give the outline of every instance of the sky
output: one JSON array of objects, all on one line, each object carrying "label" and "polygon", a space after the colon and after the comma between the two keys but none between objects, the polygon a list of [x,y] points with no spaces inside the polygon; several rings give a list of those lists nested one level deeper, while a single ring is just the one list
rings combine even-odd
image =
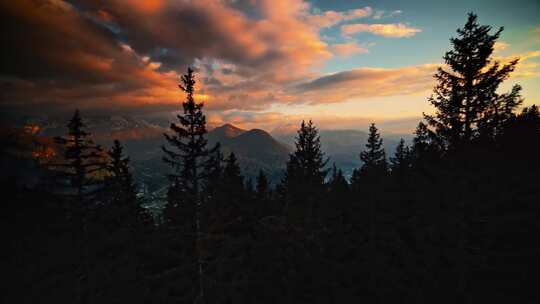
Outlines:
[{"label": "sky", "polygon": [[0,74],[0,106],[14,115],[59,115],[79,108],[83,113],[95,113],[137,115],[166,115],[179,110],[183,96],[177,85],[181,74],[190,66],[195,68],[197,77],[196,100],[204,102],[210,124],[232,123],[241,127],[272,129],[310,119],[323,129],[360,129],[375,121],[386,132],[411,132],[423,115],[434,111],[427,100],[434,85],[433,74],[443,64],[442,55],[451,48],[449,40],[465,22],[469,11],[478,14],[480,23],[505,28],[496,46],[494,57],[503,63],[517,57],[521,58],[517,69],[500,90],[509,90],[516,82],[523,86],[524,106],[540,102],[540,0],[501,1],[497,0],[409,1],[299,0],[65,0],[20,0],[0,2],[1,38],[3,52]]}]

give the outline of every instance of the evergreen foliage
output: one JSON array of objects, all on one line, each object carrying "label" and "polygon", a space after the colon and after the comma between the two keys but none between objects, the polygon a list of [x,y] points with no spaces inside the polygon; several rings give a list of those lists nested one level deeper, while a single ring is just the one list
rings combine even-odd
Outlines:
[{"label": "evergreen foliage", "polygon": [[393,175],[403,175],[411,166],[411,152],[409,147],[405,145],[405,142],[403,138],[401,138],[395,152],[394,156],[390,158],[390,169]]},{"label": "evergreen foliage", "polygon": [[481,136],[490,138],[500,132],[500,127],[503,121],[509,118],[513,112],[522,102],[520,95],[521,87],[516,84],[509,93],[498,94],[497,90],[502,82],[507,79],[518,63],[517,59],[507,64],[503,65],[491,59],[494,49],[494,45],[504,28],[501,28],[491,35],[492,27],[478,24],[476,14],[469,13],[467,21],[463,28],[457,30],[458,37],[451,39],[453,49],[445,54],[444,59],[450,70],[439,68],[435,77],[437,81],[433,96],[429,98],[430,103],[437,109],[436,115],[424,115],[427,121],[435,130],[447,146],[453,148],[466,143]]},{"label": "evergreen foliage", "polygon": [[[203,206],[204,198],[202,194],[203,182],[206,175],[204,169],[208,167],[209,155],[214,151],[207,149],[207,141],[204,136],[207,132],[206,127],[206,118],[202,111],[204,104],[196,102],[194,98],[195,82],[194,70],[188,68],[187,73],[182,76],[179,88],[186,94],[186,98],[182,105],[183,113],[177,115],[179,124],[171,123],[170,128],[171,134],[164,133],[166,141],[172,148],[162,147],[164,154],[164,162],[170,165],[173,170],[168,176],[170,183],[168,194],[168,201],[165,211],[166,222],[171,228],[180,230],[179,241],[184,247],[178,258],[188,260],[189,269],[195,279],[186,281],[188,288],[192,291],[181,296],[205,302],[205,282],[203,265],[202,238],[204,220],[202,217],[204,213]],[[192,286],[190,282],[197,282],[197,286]]]},{"label": "evergreen foliage", "polygon": [[104,159],[101,147],[95,144],[90,137],[90,133],[86,131],[79,110],[76,110],[68,125],[68,132],[66,136],[55,138],[56,143],[62,146],[64,163],[51,163],[47,165],[57,171],[61,182],[68,188],[60,194],[73,201],[74,199],[75,204],[74,208],[79,208],[81,213],[88,208],[96,194],[100,189],[102,185],[102,180],[98,174],[105,169],[106,163]]},{"label": "evergreen foliage", "polygon": [[311,222],[323,189],[324,181],[328,171],[324,168],[327,162],[322,151],[318,130],[311,120],[307,123],[303,120],[297,133],[296,142],[295,141],[296,150],[290,154],[286,167],[286,171],[282,182],[283,186],[285,205],[285,213],[296,222]]}]

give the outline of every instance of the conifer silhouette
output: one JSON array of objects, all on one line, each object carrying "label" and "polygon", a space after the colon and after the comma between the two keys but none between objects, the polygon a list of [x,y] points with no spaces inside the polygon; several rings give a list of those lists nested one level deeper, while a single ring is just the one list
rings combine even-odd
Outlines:
[{"label": "conifer silhouette", "polygon": [[98,173],[103,172],[106,166],[101,147],[95,144],[90,138],[90,133],[86,131],[79,110],[76,110],[68,125],[68,132],[67,136],[55,138],[56,143],[62,146],[64,151],[64,163],[49,164],[52,169],[58,172],[62,184],[67,185],[67,191],[61,191],[60,196],[64,198],[69,204],[68,208],[71,212],[80,237],[79,247],[81,259],[79,269],[79,284],[78,288],[79,298],[79,303],[86,303],[91,302],[92,294],[89,283],[90,269],[89,226],[90,214],[97,205],[97,195],[103,190],[103,180],[99,177]]},{"label": "conifer silhouette", "polygon": [[390,162],[389,166],[393,175],[403,175],[411,166],[411,153],[409,147],[405,145],[405,142],[403,138],[401,138],[396,149],[393,157],[390,157]]},{"label": "conifer silhouette", "polygon": [[246,211],[244,201],[246,193],[244,182],[244,178],[242,175],[235,153],[230,153],[228,157],[225,160],[225,166],[223,171],[222,180],[224,192],[222,193],[225,197],[225,208],[229,209],[233,217],[243,216],[241,211]]},{"label": "conifer silhouette", "polygon": [[360,169],[355,171],[353,175],[357,176],[361,175],[372,174],[378,175],[385,174],[388,167],[386,156],[383,145],[383,141],[374,123],[372,123],[369,128],[369,133],[368,140],[366,144],[366,149],[360,153],[360,158],[363,163]]},{"label": "conifer silhouette", "polygon": [[71,189],[64,193],[66,197],[74,199],[77,205],[72,207],[81,209],[79,211],[90,207],[91,201],[99,191],[103,181],[97,176],[99,172],[104,170],[106,165],[101,147],[93,142],[90,137],[90,133],[86,131],[79,110],[76,110],[68,125],[68,132],[67,136],[55,138],[56,143],[63,147],[65,163],[52,163],[48,165],[59,172],[60,177],[69,183],[66,186]]},{"label": "conifer silhouette", "polygon": [[202,230],[201,221],[203,198],[201,194],[203,179],[205,178],[204,169],[207,165],[209,155],[212,151],[207,148],[207,141],[204,136],[207,132],[206,127],[206,118],[202,111],[204,104],[196,102],[194,98],[195,84],[195,75],[192,69],[188,68],[187,73],[182,76],[179,87],[186,95],[186,100],[182,103],[183,113],[177,115],[180,124],[171,123],[170,127],[171,133],[164,135],[167,142],[173,149],[162,146],[165,155],[163,158],[164,162],[170,165],[173,170],[168,176],[170,183],[168,194],[168,201],[165,212],[168,224],[175,226],[182,225],[188,230],[188,234],[194,235],[193,247],[195,258],[198,286],[198,291],[196,296],[198,301],[205,302],[204,283],[204,274],[201,247]]},{"label": "conifer silhouette", "polygon": [[[310,119],[308,123],[302,121],[300,128],[297,132],[296,143],[295,141],[296,150],[290,155],[287,164],[287,168],[282,182],[285,193],[285,212],[291,212],[296,213],[293,217],[302,217],[311,222],[316,203],[320,196],[320,191],[322,191],[324,182],[327,172],[324,168],[328,160],[324,159],[324,154],[322,150],[318,130]],[[308,214],[299,215],[304,212]]]},{"label": "conifer silhouette", "polygon": [[108,186],[110,190],[108,194],[112,197],[109,198],[113,204],[124,204],[135,199],[136,191],[132,176],[129,170],[129,157],[125,157],[123,153],[123,148],[118,140],[114,140],[112,148],[107,153],[110,159],[107,169],[110,175],[108,179]]},{"label": "conifer silhouette", "polygon": [[508,93],[502,94],[497,93],[498,87],[514,70],[518,60],[514,60],[507,64],[503,65],[491,59],[494,49],[494,45],[504,28],[501,28],[491,35],[492,26],[480,25],[475,14],[469,13],[467,21],[463,28],[457,30],[458,37],[450,39],[454,49],[447,52],[444,57],[445,63],[449,66],[449,70],[440,67],[435,76],[437,84],[429,101],[437,110],[436,115],[423,115],[429,124],[450,148],[466,143],[482,135],[490,138],[497,133],[501,125],[522,102],[520,95],[521,86],[517,85]]}]

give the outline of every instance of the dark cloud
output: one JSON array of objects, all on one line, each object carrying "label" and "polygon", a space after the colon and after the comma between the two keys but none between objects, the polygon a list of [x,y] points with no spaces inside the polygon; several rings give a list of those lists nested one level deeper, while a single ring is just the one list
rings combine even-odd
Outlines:
[{"label": "dark cloud", "polygon": [[[238,9],[239,2],[203,0],[196,1],[80,0],[22,0],[1,3],[2,37],[3,52],[0,78],[2,106],[32,107],[45,104],[51,109],[66,107],[96,108],[137,107],[144,105],[173,105],[182,97],[176,86],[178,76],[175,71],[183,71],[187,65],[215,61],[212,66],[197,67],[200,73],[200,92],[204,94],[210,108],[220,109],[243,106],[239,99],[250,99],[249,109],[254,104],[266,104],[267,98],[260,90],[269,89],[277,83],[282,83],[294,77],[298,80],[313,63],[329,55],[314,29],[297,20],[298,14],[305,13],[302,6],[289,6],[287,11],[276,14],[281,1],[265,0],[245,6],[246,10]],[[216,96],[224,92],[230,92],[230,96]],[[302,0],[286,1],[287,5]],[[284,48],[292,41],[294,45]],[[283,73],[287,69],[295,72]],[[212,74],[215,69],[220,72]]]}]

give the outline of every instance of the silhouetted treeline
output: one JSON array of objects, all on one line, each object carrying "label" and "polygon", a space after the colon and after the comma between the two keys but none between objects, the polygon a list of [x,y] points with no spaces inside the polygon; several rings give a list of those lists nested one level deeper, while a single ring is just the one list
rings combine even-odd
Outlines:
[{"label": "silhouetted treeline", "polygon": [[[520,86],[500,94],[499,85],[510,76],[518,61],[503,65],[492,60],[493,47],[502,30],[492,33],[489,26],[478,25],[475,14],[469,14],[467,23],[451,41],[454,48],[444,56],[446,67],[438,69],[433,96],[429,99],[437,111],[420,122],[409,146],[403,140],[388,158],[378,128],[372,123],[365,149],[358,152],[363,164],[348,180],[323,154],[317,127],[310,121],[301,123],[282,181],[273,188],[262,170],[254,181],[244,179],[235,155],[223,155],[219,145],[208,148],[203,104],[194,100],[195,73],[189,68],[179,87],[187,94],[177,123],[172,123],[163,148],[165,162],[171,166],[166,207],[161,215],[152,217],[141,205],[126,157],[118,140],[108,152],[93,144],[78,111],[69,122],[67,135],[56,140],[62,148],[63,157],[30,165],[40,180],[30,186],[5,175],[3,208],[4,272],[10,284],[2,294],[6,303],[444,303],[535,303],[539,297],[532,292],[538,272],[532,267],[540,255],[538,240],[540,232],[540,114],[537,106],[521,108]],[[6,150],[1,157],[8,160],[16,158]],[[15,146],[10,138],[1,144]]]}]

